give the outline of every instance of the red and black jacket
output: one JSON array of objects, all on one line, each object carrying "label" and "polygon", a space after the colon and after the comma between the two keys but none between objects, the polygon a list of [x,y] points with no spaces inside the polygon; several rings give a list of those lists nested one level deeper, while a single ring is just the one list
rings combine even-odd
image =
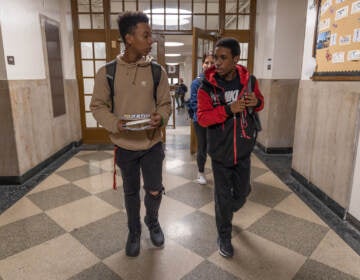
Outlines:
[{"label": "red and black jacket", "polygon": [[[198,108],[197,112],[199,125],[208,128],[208,152],[212,160],[221,162],[225,165],[230,166],[237,164],[238,160],[250,155],[250,152],[244,152],[244,146],[249,142],[252,146],[256,140],[257,131],[251,131],[255,126],[253,117],[248,111],[241,114],[233,114],[230,109],[230,105],[225,102],[224,89],[219,86],[215,78],[215,67],[212,67],[205,72],[205,77],[198,91]],[[248,82],[250,75],[247,69],[241,65],[237,65],[236,67],[242,88],[237,98],[240,100],[247,90]],[[257,81],[256,81],[253,90],[258,100],[258,105],[253,109],[256,113],[264,108],[264,98],[259,89]]]}]

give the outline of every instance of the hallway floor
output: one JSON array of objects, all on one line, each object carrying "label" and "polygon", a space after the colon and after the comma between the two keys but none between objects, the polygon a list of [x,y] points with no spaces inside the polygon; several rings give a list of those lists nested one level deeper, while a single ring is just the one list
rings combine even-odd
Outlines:
[{"label": "hallway floor", "polygon": [[[120,176],[118,176],[119,191],[112,190],[113,151],[109,150],[81,150],[68,160],[0,216],[0,280],[36,280],[69,279],[73,280],[158,279],[264,279],[268,280],[297,279],[360,279],[360,256],[350,247],[256,156],[252,155],[252,182],[253,190],[246,205],[235,214],[232,240],[235,250],[234,258],[226,260],[217,252],[213,194],[213,181],[210,163],[208,159],[205,172],[208,179],[208,185],[200,185],[195,182],[197,171],[195,157],[189,154],[189,127],[179,126],[176,130],[168,129],[163,177],[166,194],[163,198],[160,214],[160,222],[163,228],[166,240],[164,248],[156,248],[151,245],[147,228],[143,225],[140,255],[136,258],[125,257],[125,246],[127,231]],[[145,209],[142,204],[142,218]]]}]

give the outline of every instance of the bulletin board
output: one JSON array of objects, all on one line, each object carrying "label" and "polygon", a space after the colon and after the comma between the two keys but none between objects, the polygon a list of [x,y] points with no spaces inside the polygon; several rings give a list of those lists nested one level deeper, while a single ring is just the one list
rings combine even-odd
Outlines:
[{"label": "bulletin board", "polygon": [[360,0],[320,0],[318,3],[318,10],[317,31],[314,45],[314,49],[316,60],[316,67],[312,79],[315,80],[360,80]]}]

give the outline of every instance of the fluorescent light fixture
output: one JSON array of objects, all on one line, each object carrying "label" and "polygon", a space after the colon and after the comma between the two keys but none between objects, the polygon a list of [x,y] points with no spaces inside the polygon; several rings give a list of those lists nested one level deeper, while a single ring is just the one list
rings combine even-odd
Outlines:
[{"label": "fluorescent light fixture", "polygon": [[165,42],[165,46],[168,47],[173,47],[182,46],[185,44],[181,42]]},{"label": "fluorescent light fixture", "polygon": [[[190,22],[189,18],[191,18],[191,11],[186,10],[182,9],[169,8],[163,9],[165,8],[154,8],[156,9],[149,10],[145,10],[144,13],[148,14],[150,18],[150,14],[152,11],[152,24],[157,25],[164,25],[164,13],[166,17],[165,20],[166,20],[165,24],[168,26],[175,26],[179,24],[180,25],[184,25],[189,23]],[[178,16],[178,12],[179,10],[179,14]]]},{"label": "fluorescent light fixture", "polygon": [[179,65],[179,63],[165,63],[168,65]]},{"label": "fluorescent light fixture", "polygon": [[175,53],[168,53],[164,55],[167,57],[177,57],[181,56],[181,54]]}]

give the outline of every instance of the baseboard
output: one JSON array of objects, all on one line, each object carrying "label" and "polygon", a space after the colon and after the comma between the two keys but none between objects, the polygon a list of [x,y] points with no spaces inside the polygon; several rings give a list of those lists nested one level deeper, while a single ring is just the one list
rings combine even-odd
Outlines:
[{"label": "baseboard", "polygon": [[73,148],[76,147],[80,146],[82,144],[82,140],[78,141],[75,141],[69,144],[48,158],[22,175],[20,176],[0,176],[0,185],[18,185],[22,184],[30,178],[37,174],[39,172],[47,166],[52,162],[57,159],[62,155]]},{"label": "baseboard", "polygon": [[353,216],[349,213],[347,213],[346,216],[346,220],[358,230],[360,231],[360,221],[358,220]]},{"label": "baseboard", "polygon": [[287,154],[292,153],[293,149],[292,147],[266,147],[260,143],[258,142],[256,142],[256,145],[264,152],[268,154]]},{"label": "baseboard", "polygon": [[335,201],[322,191],[315,185],[310,182],[303,176],[299,173],[293,169],[291,167],[291,175],[297,180],[309,191],[316,197],[325,205],[335,214],[343,220],[346,216],[347,212],[345,208],[341,206]]}]

